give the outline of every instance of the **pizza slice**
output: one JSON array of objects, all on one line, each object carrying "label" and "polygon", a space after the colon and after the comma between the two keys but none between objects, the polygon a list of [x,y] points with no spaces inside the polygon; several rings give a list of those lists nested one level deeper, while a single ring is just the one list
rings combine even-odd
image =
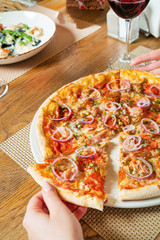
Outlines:
[{"label": "pizza slice", "polygon": [[138,128],[129,132],[120,132],[120,144],[121,142],[120,151],[120,157],[119,174],[118,172],[119,179],[118,183],[120,190],[120,200],[134,200],[145,199],[160,196],[160,156],[159,158],[160,143],[158,134],[153,134],[138,130],[143,127],[141,126]]},{"label": "pizza slice", "polygon": [[127,155],[127,156],[120,159],[119,176],[119,180],[118,184],[120,189],[120,195],[119,195],[121,200],[137,200],[151,198],[160,196],[160,159],[159,157],[155,158],[146,158],[138,157],[132,153],[128,154]]},{"label": "pizza slice", "polygon": [[103,210],[103,205],[106,200],[107,202],[107,194],[105,193],[104,186],[107,165],[108,161],[108,157],[105,149],[100,149],[96,147],[90,146],[85,146],[76,150],[73,154],[56,158],[49,160],[45,160],[44,163],[32,165],[28,167],[28,171],[32,176],[38,184],[42,186],[44,181],[46,181],[55,186],[59,195],[62,199],[75,204]]},{"label": "pizza slice", "polygon": [[[114,83],[115,78],[119,77],[119,70],[111,73],[107,73],[94,75],[89,75],[89,76],[78,80],[73,83],[67,85],[58,90],[48,99],[45,102],[38,112],[37,121],[37,139],[43,159],[50,159],[54,157],[67,155],[72,153],[79,147],[90,143],[95,135],[97,136],[110,137],[117,128],[117,119],[110,111],[106,110],[106,100],[109,96],[112,101],[118,101],[119,93],[118,91],[114,92],[109,89],[113,88],[117,90],[119,82],[115,81]],[[107,85],[112,82],[112,85]]]}]

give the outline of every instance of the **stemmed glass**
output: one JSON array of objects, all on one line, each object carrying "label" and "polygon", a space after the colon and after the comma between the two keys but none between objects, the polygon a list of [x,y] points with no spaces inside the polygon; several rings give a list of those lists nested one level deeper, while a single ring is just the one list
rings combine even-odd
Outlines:
[{"label": "stemmed glass", "polygon": [[130,35],[131,23],[132,19],[138,16],[145,8],[149,2],[151,0],[108,0],[110,6],[117,15],[122,18],[125,19],[126,27],[126,53],[125,51],[124,55],[116,56],[110,59],[109,62],[109,68],[111,69],[126,68],[131,68],[131,66],[129,65],[132,59],[133,58],[129,52],[129,45]]},{"label": "stemmed glass", "polygon": [[8,84],[1,86],[0,89],[0,98],[1,98],[7,94],[8,90]]}]

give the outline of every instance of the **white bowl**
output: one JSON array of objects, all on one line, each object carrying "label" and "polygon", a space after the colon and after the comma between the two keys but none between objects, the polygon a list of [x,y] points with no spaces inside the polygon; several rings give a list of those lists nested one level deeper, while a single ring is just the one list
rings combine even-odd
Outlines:
[{"label": "white bowl", "polygon": [[27,59],[33,56],[38,53],[49,43],[53,36],[55,32],[56,28],[55,24],[53,20],[47,16],[41,13],[30,11],[10,11],[12,12],[8,12],[0,13],[0,24],[3,24],[3,26],[6,26],[10,24],[14,24],[15,25],[19,23],[23,23],[29,26],[30,27],[34,27],[36,26],[42,28],[43,32],[43,36],[40,38],[41,42],[38,46],[31,50],[25,53],[19,54],[20,55],[9,56],[5,58],[0,58],[0,65],[10,64],[22,61]]}]

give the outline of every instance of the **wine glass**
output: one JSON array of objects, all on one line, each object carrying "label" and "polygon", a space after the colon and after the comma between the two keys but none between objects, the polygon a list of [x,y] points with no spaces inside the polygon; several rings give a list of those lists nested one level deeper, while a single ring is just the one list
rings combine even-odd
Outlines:
[{"label": "wine glass", "polygon": [[108,65],[110,69],[126,68],[131,68],[130,63],[134,56],[132,56],[129,52],[129,45],[130,35],[131,23],[132,19],[138,16],[145,8],[149,2],[151,0],[108,0],[110,6],[117,15],[122,18],[125,19],[126,27],[126,53],[125,51],[124,55],[116,56],[110,59]]},{"label": "wine glass", "polygon": [[8,90],[8,84],[1,86],[0,89],[0,98],[1,98],[7,94]]}]

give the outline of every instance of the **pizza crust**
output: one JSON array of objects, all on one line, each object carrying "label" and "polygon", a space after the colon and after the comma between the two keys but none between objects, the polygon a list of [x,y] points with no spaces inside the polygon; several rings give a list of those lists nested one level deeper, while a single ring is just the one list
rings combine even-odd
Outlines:
[{"label": "pizza crust", "polygon": [[140,200],[156,197],[160,196],[160,185],[147,185],[149,186],[142,187],[135,189],[125,189],[121,190],[119,196],[121,201],[122,200]]},{"label": "pizza crust", "polygon": [[120,78],[128,80],[126,79],[128,79],[131,84],[138,84],[143,82],[145,78],[146,80],[147,78],[147,83],[150,84],[155,84],[159,85],[159,77],[158,75],[147,72],[142,71],[138,70],[130,69],[121,69],[120,72]]},{"label": "pizza crust", "polygon": [[36,132],[38,144],[40,149],[41,154],[43,159],[45,159],[46,156],[45,151],[45,140],[43,130],[43,126],[42,128],[43,124],[43,113],[41,109],[40,112],[37,118]]},{"label": "pizza crust", "polygon": [[44,182],[48,182],[56,188],[59,195],[61,199],[74,204],[82,206],[94,208],[102,211],[103,209],[103,199],[101,199],[95,196],[96,197],[92,197],[89,195],[80,195],[80,193],[58,187],[56,187],[53,183],[51,179],[43,177],[38,170],[37,171],[36,165],[30,165],[27,170],[37,183],[42,187]]},{"label": "pizza crust", "polygon": [[50,148],[46,146],[46,140],[43,130],[43,108],[47,106],[51,101],[51,100],[49,97],[40,108],[40,110],[39,110],[36,122],[36,135],[38,143],[42,157],[43,160],[52,158],[53,156],[53,154]]}]

